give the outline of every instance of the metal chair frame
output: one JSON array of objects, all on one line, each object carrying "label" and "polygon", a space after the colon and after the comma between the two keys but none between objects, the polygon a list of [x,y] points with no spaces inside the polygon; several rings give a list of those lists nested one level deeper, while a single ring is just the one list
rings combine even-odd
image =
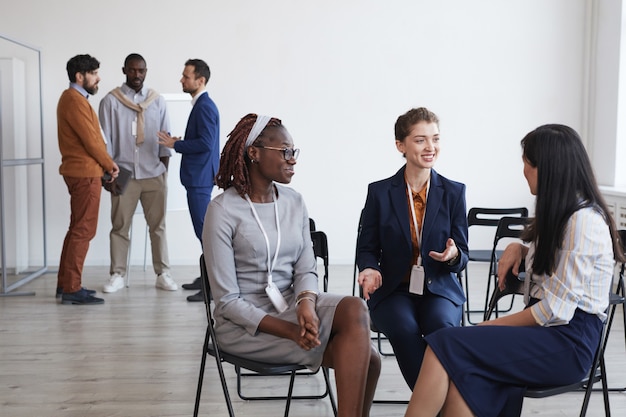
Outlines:
[{"label": "metal chair frame", "polygon": [[[529,220],[527,217],[518,217],[502,216],[497,225],[491,254],[491,258],[486,291],[484,312],[488,311],[489,303],[489,297],[492,281],[495,289],[498,285],[498,260],[501,255],[502,251],[498,249],[499,245],[503,239],[519,239],[523,229]],[[506,310],[499,310],[497,302],[494,309],[496,317],[498,317],[499,312],[507,312],[511,310],[513,303],[513,299],[511,299],[511,304]]]},{"label": "metal chair frame", "polygon": [[[479,226],[484,227],[496,228],[501,217],[505,216],[514,217],[528,217],[528,210],[526,207],[508,208],[490,208],[472,207],[468,212],[468,229]],[[470,306],[469,287],[469,261],[464,271],[465,284],[464,286],[466,294],[465,313],[464,322],[466,317],[469,324],[478,324],[471,320],[471,315],[475,313],[480,313],[484,315],[485,310],[472,310]],[[468,254],[470,262],[493,262],[493,257],[490,249],[470,249]],[[502,251],[496,251],[495,257],[496,261],[501,255]],[[510,310],[510,306],[506,311]]]},{"label": "metal chair frame", "polygon": [[[292,399],[299,399],[308,397],[293,396],[293,389],[296,373],[307,368],[298,364],[273,364],[256,361],[230,354],[221,350],[215,334],[213,317],[210,304],[211,296],[211,291],[203,254],[200,258],[201,279],[208,323],[204,342],[193,416],[198,417],[207,354],[215,358],[224,396],[230,417],[234,417],[234,412],[223,368],[224,361],[231,364],[237,369],[246,369],[265,376],[276,375],[289,375],[289,386],[286,396],[267,396],[249,397],[248,400],[286,400],[284,416],[288,416]],[[326,390],[335,416],[337,416],[337,408],[331,386],[328,368],[322,367]],[[240,395],[240,382],[238,378],[237,388]]]}]

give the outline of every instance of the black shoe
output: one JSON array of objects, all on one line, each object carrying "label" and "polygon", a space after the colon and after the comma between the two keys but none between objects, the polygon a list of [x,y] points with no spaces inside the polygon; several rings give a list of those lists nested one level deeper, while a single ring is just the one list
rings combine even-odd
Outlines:
[{"label": "black shoe", "polygon": [[[56,293],[56,298],[61,298],[63,292],[62,288],[58,287],[57,286]],[[86,291],[88,294],[92,296],[96,294],[96,291],[94,290],[87,289],[83,287],[81,287],[81,289]]]},{"label": "black shoe", "polygon": [[201,279],[202,278],[198,277],[191,283],[183,284],[182,287],[183,289],[188,290],[201,290]]},{"label": "black shoe", "polygon": [[192,302],[204,302],[204,296],[203,291],[200,291],[195,294],[187,297],[187,301]]},{"label": "black shoe", "polygon": [[100,298],[95,297],[87,292],[89,290],[82,289],[78,291],[73,293],[63,293],[61,299],[62,297],[62,304],[75,304],[79,305],[96,304],[103,304],[104,300]]}]

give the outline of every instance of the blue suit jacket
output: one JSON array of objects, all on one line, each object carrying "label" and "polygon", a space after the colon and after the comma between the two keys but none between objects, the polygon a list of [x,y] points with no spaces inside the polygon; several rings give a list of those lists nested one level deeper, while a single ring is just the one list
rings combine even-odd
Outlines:
[{"label": "blue suit jacket", "polygon": [[[373,268],[379,270],[382,276],[382,286],[370,295],[369,306],[372,311],[379,302],[393,292],[401,283],[411,269],[412,249],[410,230],[410,216],[407,198],[407,189],[404,177],[405,165],[393,177],[369,184],[367,199],[362,213],[361,230],[357,245],[357,263],[360,271],[366,268]],[[427,199],[422,238],[421,253],[428,290],[434,294],[447,298],[459,306],[465,301],[464,292],[455,274],[464,269],[468,261],[468,230],[465,197],[465,185],[447,179],[431,169],[430,187]],[[427,255],[431,251],[444,252],[446,241],[451,236],[461,253],[461,259],[456,265],[450,266],[445,262],[438,262]]]},{"label": "blue suit jacket", "polygon": [[182,154],[180,170],[180,181],[186,187],[212,187],[218,170],[220,154],[219,149],[219,115],[217,107],[207,93],[201,93],[193,107],[189,116],[185,133],[184,140],[175,142],[174,147],[175,151]]}]

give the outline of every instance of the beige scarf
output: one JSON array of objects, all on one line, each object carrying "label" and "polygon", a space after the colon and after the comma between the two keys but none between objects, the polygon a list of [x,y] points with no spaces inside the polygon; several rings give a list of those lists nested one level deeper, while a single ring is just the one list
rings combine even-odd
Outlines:
[{"label": "beige scarf", "polygon": [[148,97],[143,103],[136,103],[130,100],[122,91],[120,87],[118,87],[110,92],[111,94],[119,100],[125,106],[137,112],[137,124],[136,145],[141,145],[144,141],[144,110],[148,108],[152,102],[156,100],[159,96],[159,93],[151,89],[148,90]]}]

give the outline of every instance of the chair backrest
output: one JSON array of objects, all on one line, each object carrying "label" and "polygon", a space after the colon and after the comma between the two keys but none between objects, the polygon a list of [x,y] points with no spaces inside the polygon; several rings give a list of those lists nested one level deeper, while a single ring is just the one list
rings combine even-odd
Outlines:
[{"label": "chair backrest", "polygon": [[210,308],[210,301],[212,298],[210,284],[209,280],[205,260],[203,253],[200,257],[200,276],[201,286],[204,298],[204,302],[206,307],[207,313],[207,317],[212,324],[212,314]]},{"label": "chair backrest", "polygon": [[[357,262],[358,252],[358,243],[362,228],[363,209],[361,211],[357,228],[356,240],[355,245],[355,254],[353,268],[353,279],[352,292],[352,296],[355,296],[356,292],[357,285],[358,272],[359,274]],[[359,288],[359,293],[362,297],[360,285]]]},{"label": "chair backrest", "polygon": [[211,290],[204,255],[203,253],[200,257],[200,272],[201,284],[208,324],[208,329],[215,353],[219,357],[220,354],[219,347],[215,334],[214,325],[214,320],[212,316],[210,301],[212,298]]},{"label": "chair backrest", "polygon": [[[474,207],[469,209],[467,217],[468,225],[468,232],[471,228],[471,241],[485,239],[489,236],[491,236],[490,231],[487,235],[487,230],[491,231],[493,228],[497,227],[500,218],[504,216],[515,217],[528,217],[528,209],[525,207],[503,208],[492,208]],[[476,227],[472,228],[472,226],[483,226],[481,227]],[[473,239],[477,237],[480,239]]]},{"label": "chair backrest", "polygon": [[[622,229],[618,230],[618,235],[621,245],[622,250],[625,256],[626,256],[626,229]],[[624,267],[624,263],[622,263],[622,272],[623,274]]]},{"label": "chair backrest", "polygon": [[322,259],[324,267],[323,286],[324,293],[328,291],[329,269],[329,257],[328,242],[327,235],[322,231],[317,230],[315,231],[311,231],[311,236],[313,247],[314,253],[316,257]]},{"label": "chair backrest", "polygon": [[[489,279],[491,283],[491,277],[495,278],[498,274],[498,248],[501,240],[506,239],[519,239],[525,227],[529,220],[528,217],[513,217],[505,216],[500,218],[493,240],[493,246],[491,250],[491,262],[489,262]],[[489,291],[489,286],[487,286],[487,291]]]},{"label": "chair backrest", "polygon": [[526,207],[510,208],[486,208],[472,207],[468,213],[468,226],[489,226],[493,227],[497,226],[500,218],[504,216],[515,217],[528,217],[528,210]]},{"label": "chair backrest", "polygon": [[309,224],[311,233],[312,232],[316,230],[316,224],[313,218],[309,218]]},{"label": "chair backrest", "polygon": [[523,269],[523,262],[520,266],[519,275],[515,276],[511,270],[507,271],[505,278],[505,286],[504,290],[500,290],[498,286],[495,286],[487,306],[483,319],[485,321],[489,320],[495,309],[499,300],[505,296],[518,294],[522,296],[524,289],[525,272]]},{"label": "chair backrest", "polygon": [[492,248],[492,262],[496,262],[496,252],[499,244],[502,239],[519,239],[524,228],[529,221],[529,217],[516,217],[504,216],[499,219],[497,225]]}]

